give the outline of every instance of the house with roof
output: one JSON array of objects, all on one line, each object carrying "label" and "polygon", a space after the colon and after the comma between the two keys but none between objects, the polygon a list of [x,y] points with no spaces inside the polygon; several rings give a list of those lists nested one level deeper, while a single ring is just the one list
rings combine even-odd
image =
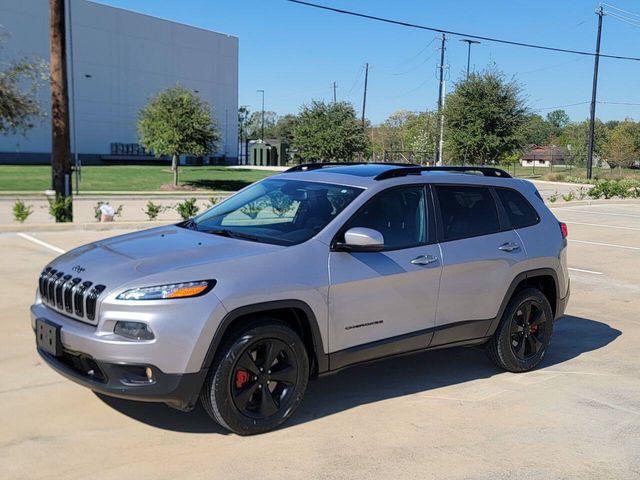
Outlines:
[{"label": "house with roof", "polygon": [[522,166],[548,167],[558,165],[566,165],[566,152],[562,148],[555,146],[540,146],[534,145],[525,152],[520,161]]}]

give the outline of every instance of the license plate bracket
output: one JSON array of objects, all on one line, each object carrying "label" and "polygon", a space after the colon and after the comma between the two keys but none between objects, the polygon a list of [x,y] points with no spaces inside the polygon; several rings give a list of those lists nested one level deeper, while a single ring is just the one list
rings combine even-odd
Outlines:
[{"label": "license plate bracket", "polygon": [[36,319],[36,342],[38,347],[50,354],[57,357],[62,355],[61,326],[44,319]]}]

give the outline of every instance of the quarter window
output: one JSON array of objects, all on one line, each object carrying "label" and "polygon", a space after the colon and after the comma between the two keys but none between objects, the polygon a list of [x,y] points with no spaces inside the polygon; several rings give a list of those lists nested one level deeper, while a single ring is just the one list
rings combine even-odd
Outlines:
[{"label": "quarter window", "polygon": [[495,189],[506,212],[512,228],[515,229],[522,228],[536,224],[539,220],[539,216],[535,210],[525,198],[518,192],[513,189]]},{"label": "quarter window", "polygon": [[345,230],[357,227],[371,228],[380,232],[384,238],[385,249],[392,250],[412,247],[426,243],[427,238],[425,189],[420,186],[410,188],[392,189],[379,194],[362,209],[351,218],[345,226]]},{"label": "quarter window", "polygon": [[496,205],[489,188],[473,186],[438,185],[436,189],[443,225],[443,235],[445,241],[494,233],[500,231],[500,224]]}]

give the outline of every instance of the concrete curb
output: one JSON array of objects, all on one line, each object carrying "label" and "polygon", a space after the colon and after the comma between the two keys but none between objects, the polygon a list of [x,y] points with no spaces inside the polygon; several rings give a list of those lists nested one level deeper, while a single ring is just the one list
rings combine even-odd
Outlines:
[{"label": "concrete curb", "polygon": [[583,201],[577,200],[571,201],[569,202],[561,201],[561,203],[554,203],[544,202],[550,209],[558,208],[562,208],[576,206],[584,206],[604,204],[621,204],[640,205],[640,199],[617,199],[613,199],[581,200]]},{"label": "concrete curb", "polygon": [[22,224],[8,225],[0,225],[0,233],[38,232],[78,231],[97,231],[120,230],[139,230],[168,225],[172,225],[177,223],[177,221],[143,221],[139,222],[114,222],[74,223],[59,223],[26,225]]}]

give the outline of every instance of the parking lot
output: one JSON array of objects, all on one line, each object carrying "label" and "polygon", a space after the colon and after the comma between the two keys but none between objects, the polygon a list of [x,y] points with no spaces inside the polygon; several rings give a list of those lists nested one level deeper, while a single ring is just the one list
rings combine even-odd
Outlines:
[{"label": "parking lot", "polygon": [[36,353],[28,313],[41,267],[63,250],[124,231],[79,231],[0,234],[0,302],[2,306],[0,362],[0,478],[13,479],[61,478],[74,479],[276,478],[345,479],[373,478],[406,479],[442,478],[519,479],[577,478],[640,479],[640,249],[640,203],[612,201],[590,205],[565,205],[554,210],[559,219],[568,223],[572,294],[566,316],[556,324],[551,348],[540,369],[526,374],[504,373],[492,365],[480,348],[426,352],[348,369],[312,382],[300,409],[285,427],[275,432],[247,438],[229,434],[211,422],[202,409],[186,414],[161,405],[137,403],[101,397],[67,380],[45,366]]}]

